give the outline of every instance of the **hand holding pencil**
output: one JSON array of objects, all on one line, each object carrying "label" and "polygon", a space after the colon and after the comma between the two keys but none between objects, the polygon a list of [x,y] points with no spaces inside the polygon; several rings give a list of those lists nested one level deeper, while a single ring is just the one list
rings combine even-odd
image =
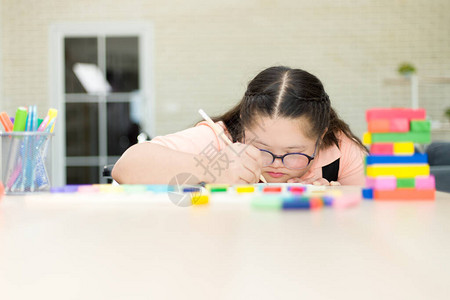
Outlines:
[{"label": "hand holding pencil", "polygon": [[[224,142],[229,146],[233,145],[233,146],[238,148],[245,147],[249,147],[246,145],[242,144],[238,145],[234,145],[232,141],[226,136],[222,128],[213,122],[209,116],[201,109],[199,111],[200,114],[206,121],[219,137],[221,137]],[[265,179],[261,174],[259,178],[262,182],[267,183]],[[259,155],[259,150],[258,153]],[[237,152],[240,153],[242,152]]]}]

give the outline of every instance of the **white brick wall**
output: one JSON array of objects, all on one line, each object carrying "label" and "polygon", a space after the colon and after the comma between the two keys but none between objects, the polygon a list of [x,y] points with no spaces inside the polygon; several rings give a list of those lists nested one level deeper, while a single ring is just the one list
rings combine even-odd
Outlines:
[{"label": "white brick wall", "polygon": [[[106,21],[147,20],[153,22],[155,33],[155,89],[157,115],[156,128],[158,134],[166,134],[192,125],[199,117],[196,111],[200,106],[211,114],[219,114],[238,101],[245,90],[246,83],[259,71],[269,66],[281,64],[305,69],[318,76],[324,83],[334,106],[359,136],[365,129],[364,110],[374,106],[409,105],[409,87],[386,85],[384,79],[397,77],[396,70],[400,62],[409,61],[417,67],[420,76],[450,76],[450,19],[447,15],[450,10],[450,2],[446,0],[408,0],[353,1],[345,0],[311,1],[301,0],[281,1],[259,0],[245,1],[234,0],[230,1],[104,0],[3,0],[1,16],[2,74],[3,97],[0,108],[12,113],[17,106],[37,103],[41,111],[48,109],[48,28],[51,23],[63,21]],[[450,85],[422,85],[420,91],[421,102],[432,118],[444,120],[441,108],[450,105]]]}]

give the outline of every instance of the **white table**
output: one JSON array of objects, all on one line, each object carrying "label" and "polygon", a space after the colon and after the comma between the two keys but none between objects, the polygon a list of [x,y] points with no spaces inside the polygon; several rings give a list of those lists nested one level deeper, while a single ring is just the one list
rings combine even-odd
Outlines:
[{"label": "white table", "polygon": [[165,195],[151,196],[144,194],[131,195],[121,194],[5,196],[0,203],[0,299],[271,299],[450,299],[450,194],[438,192],[435,202],[382,202],[364,201],[358,207],[342,210],[327,208],[317,211],[259,211],[251,208],[247,199],[222,201],[203,207],[180,208],[172,204]]}]

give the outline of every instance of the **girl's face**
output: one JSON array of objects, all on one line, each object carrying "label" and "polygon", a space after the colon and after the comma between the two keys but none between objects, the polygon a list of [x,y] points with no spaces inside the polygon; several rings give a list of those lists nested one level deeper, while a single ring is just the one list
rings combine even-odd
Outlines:
[{"label": "girl's face", "polygon": [[[303,117],[294,119],[282,118],[259,117],[251,128],[245,129],[245,143],[250,144],[259,149],[263,149],[269,151],[275,155],[280,156],[289,153],[302,153],[312,157],[315,151],[317,139],[310,138],[306,133],[310,127],[308,120]],[[262,174],[268,182],[279,183],[287,182],[289,178],[302,177],[310,168],[313,161],[310,162],[308,166],[302,169],[291,169],[286,167],[281,160],[277,158],[271,165],[263,166],[262,170]]]}]

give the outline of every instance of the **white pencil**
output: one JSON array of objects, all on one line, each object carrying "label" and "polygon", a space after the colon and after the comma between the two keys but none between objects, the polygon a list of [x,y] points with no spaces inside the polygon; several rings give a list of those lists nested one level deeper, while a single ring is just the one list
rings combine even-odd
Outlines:
[{"label": "white pencil", "polygon": [[[202,109],[198,109],[200,114],[206,121],[216,133],[217,135],[221,137],[226,144],[229,145],[233,144],[233,142],[227,137],[223,131],[223,129],[212,121],[212,120]],[[260,180],[265,183],[267,183],[266,179],[261,175],[260,176]]]}]

